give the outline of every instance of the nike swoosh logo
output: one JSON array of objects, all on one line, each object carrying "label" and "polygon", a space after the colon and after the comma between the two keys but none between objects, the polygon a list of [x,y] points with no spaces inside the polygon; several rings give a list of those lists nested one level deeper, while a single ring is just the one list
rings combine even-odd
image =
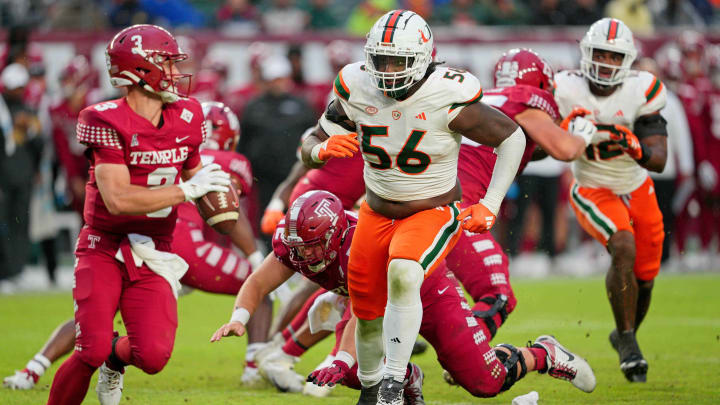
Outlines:
[{"label": "nike swoosh logo", "polygon": [[446,287],[442,289],[438,289],[438,294],[440,295],[444,293],[449,287],[450,286],[446,286]]},{"label": "nike swoosh logo", "polygon": [[179,143],[183,141],[188,138],[190,137],[188,136],[184,136],[186,137],[180,138],[176,137],[175,141],[177,142],[175,143]]},{"label": "nike swoosh logo", "polygon": [[556,346],[556,348],[564,353],[569,357],[568,361],[571,361],[575,359],[574,355],[560,347],[561,346]]}]

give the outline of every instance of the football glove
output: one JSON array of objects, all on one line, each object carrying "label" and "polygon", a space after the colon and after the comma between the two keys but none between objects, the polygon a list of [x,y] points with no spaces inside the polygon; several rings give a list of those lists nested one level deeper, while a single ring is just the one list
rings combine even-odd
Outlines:
[{"label": "football glove", "polygon": [[203,196],[209,192],[215,191],[218,192],[228,192],[230,183],[231,183],[229,174],[223,171],[217,163],[212,163],[203,167],[190,179],[178,185],[183,192],[185,196],[186,201],[194,200]]},{"label": "football glove", "polygon": [[570,123],[577,117],[583,117],[592,113],[590,111],[581,107],[575,107],[562,121],[560,125],[564,130],[568,130]]},{"label": "football glove", "polygon": [[261,230],[264,234],[271,235],[273,234],[276,228],[278,223],[283,219],[285,215],[282,211],[268,208],[267,207],[261,220]]},{"label": "football glove", "polygon": [[481,201],[465,209],[458,215],[457,219],[462,221],[462,228],[474,233],[482,233],[490,230],[496,219],[496,215],[491,212]]},{"label": "football glove", "polygon": [[341,383],[351,368],[343,361],[339,360],[334,360],[330,366],[313,371],[306,380],[320,386],[327,384],[329,386],[333,386],[338,383]]},{"label": "football glove", "polygon": [[635,134],[633,134],[631,130],[624,126],[616,124],[614,125],[615,131],[611,131],[610,135],[610,139],[621,147],[623,151],[635,160],[641,160],[643,153],[641,143]]},{"label": "football glove", "polygon": [[312,149],[312,159],[317,162],[324,162],[332,158],[345,158],[352,157],[354,153],[358,151],[359,143],[357,139],[357,133],[349,133],[351,134],[339,135],[334,135]]},{"label": "football glove", "polygon": [[584,141],[586,146],[591,145],[593,138],[597,132],[596,126],[590,121],[580,116],[576,116],[569,124],[567,129],[571,134],[582,137]]}]

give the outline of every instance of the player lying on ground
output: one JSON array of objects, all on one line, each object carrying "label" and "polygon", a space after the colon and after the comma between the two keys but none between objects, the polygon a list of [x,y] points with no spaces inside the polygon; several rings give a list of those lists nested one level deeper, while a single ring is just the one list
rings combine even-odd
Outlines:
[{"label": "player lying on ground", "polygon": [[[427,279],[422,288],[422,298],[424,313],[421,330],[422,334],[435,348],[440,362],[456,381],[475,396],[490,397],[508,389],[528,371],[548,372],[552,376],[570,381],[583,391],[590,392],[595,388],[595,377],[589,365],[579,356],[569,353],[551,337],[539,337],[531,348],[520,348],[504,344],[491,349],[485,326],[477,322],[468,305],[462,298],[462,290],[442,265],[440,270]],[[219,328],[210,339],[214,342],[226,336],[242,336],[245,332],[245,325],[262,298],[297,272],[339,295],[347,296],[347,282],[344,270],[349,259],[348,250],[353,238],[357,221],[354,212],[344,211],[338,198],[324,191],[313,191],[305,194],[295,201],[273,236],[273,254],[269,255],[259,269],[250,276],[238,294],[231,320]],[[404,392],[405,397],[411,396],[415,401],[422,401],[420,371],[411,366],[404,384],[413,388]],[[355,378],[357,374],[347,372],[354,364],[349,360],[356,357],[351,343],[343,345],[347,350],[337,355],[345,365],[335,363],[332,367],[344,370],[344,377]],[[347,382],[359,389],[359,380],[354,384]],[[369,393],[370,398],[378,393]]]}]

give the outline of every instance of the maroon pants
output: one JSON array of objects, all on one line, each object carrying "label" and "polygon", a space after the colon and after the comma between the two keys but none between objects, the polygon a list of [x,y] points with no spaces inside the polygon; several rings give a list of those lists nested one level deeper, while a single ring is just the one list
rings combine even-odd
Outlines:
[{"label": "maroon pants", "polygon": [[[107,360],[112,351],[113,319],[118,309],[121,313],[131,348],[131,364],[150,374],[156,373],[163,369],[171,356],[177,325],[177,305],[171,288],[167,281],[152,271],[144,263],[141,267],[127,266],[114,258],[121,244],[128,248],[127,238],[121,235],[108,234],[85,226],[80,233],[76,250],[73,296],[75,304],[76,346],[73,354],[58,371],[53,381],[48,404],[66,404],[81,403],[93,372]],[[169,251],[170,244],[155,240],[157,250]]]}]

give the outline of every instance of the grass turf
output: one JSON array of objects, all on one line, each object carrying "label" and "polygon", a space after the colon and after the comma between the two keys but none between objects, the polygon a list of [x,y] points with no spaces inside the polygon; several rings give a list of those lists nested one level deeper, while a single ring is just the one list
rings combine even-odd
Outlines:
[{"label": "grass turf", "polygon": [[[425,371],[424,393],[428,404],[510,404],[513,397],[534,390],[539,392],[540,404],[720,404],[720,296],[716,295],[720,288],[720,274],[694,274],[690,275],[661,275],[656,281],[651,310],[639,332],[639,341],[650,366],[647,384],[629,384],[619,370],[617,356],[610,346],[607,337],[614,325],[601,279],[551,279],[539,281],[515,281],[514,288],[520,303],[494,341],[522,345],[541,334],[553,333],[565,346],[589,359],[599,383],[594,393],[585,394],[565,382],[534,373],[519,382],[507,393],[491,399],[473,398],[461,388],[448,386],[442,379],[442,371],[432,350],[413,358]],[[263,389],[244,389],[239,382],[243,367],[245,339],[231,338],[211,345],[208,338],[229,315],[233,298],[196,292],[179,300],[180,323],[173,356],[167,367],[158,375],[148,376],[133,368],[126,370],[123,404],[278,404],[291,402],[295,405],[308,404],[354,404],[358,393],[340,386],[329,397],[321,400],[296,394],[279,394],[270,387]],[[0,296],[0,376],[4,377],[21,368],[38,351],[54,328],[73,314],[70,293]],[[55,364],[32,391],[11,391],[0,387],[0,404],[40,404],[47,400],[50,382],[59,364]],[[310,350],[295,368],[305,375],[323,359],[333,342],[328,339],[320,345]],[[93,379],[85,403],[97,404]],[[464,348],[458,348],[461,356]]]}]

